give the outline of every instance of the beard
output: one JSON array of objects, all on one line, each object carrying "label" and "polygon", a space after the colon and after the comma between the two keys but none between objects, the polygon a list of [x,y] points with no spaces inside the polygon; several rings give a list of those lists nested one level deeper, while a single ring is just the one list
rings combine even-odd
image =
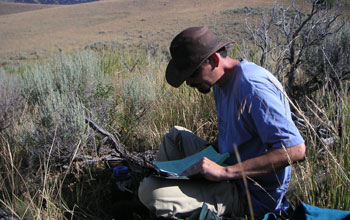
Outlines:
[{"label": "beard", "polygon": [[191,87],[196,88],[197,88],[197,89],[200,93],[205,94],[209,93],[211,90],[211,85],[206,83],[201,83],[199,84],[194,84],[190,85]]},{"label": "beard", "polygon": [[197,87],[197,89],[200,93],[205,94],[209,93],[211,91],[211,87],[206,85],[207,86],[203,86]]}]

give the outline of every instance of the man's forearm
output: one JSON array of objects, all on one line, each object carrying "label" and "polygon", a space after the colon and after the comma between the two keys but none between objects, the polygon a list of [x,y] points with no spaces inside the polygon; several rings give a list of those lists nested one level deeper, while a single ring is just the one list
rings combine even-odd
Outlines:
[{"label": "man's forearm", "polygon": [[231,166],[225,167],[222,179],[238,179],[243,177],[243,171],[246,176],[254,177],[270,173],[283,168],[295,162],[303,160],[305,156],[305,147],[304,143],[288,148],[274,149],[261,156],[244,161],[240,164],[236,164]]},{"label": "man's forearm", "polygon": [[183,172],[181,175],[187,176],[191,176],[199,174],[204,176],[208,180],[216,181],[238,179],[242,178],[244,175],[252,177],[267,174],[283,168],[287,166],[292,163],[303,160],[305,156],[305,147],[304,143],[292,147],[280,149],[274,149],[261,156],[244,161],[241,163],[226,167],[221,166],[205,157],[195,164]]}]

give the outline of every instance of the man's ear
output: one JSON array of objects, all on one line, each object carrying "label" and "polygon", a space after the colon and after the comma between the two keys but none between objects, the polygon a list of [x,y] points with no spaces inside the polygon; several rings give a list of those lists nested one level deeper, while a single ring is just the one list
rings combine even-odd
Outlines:
[{"label": "man's ear", "polygon": [[219,57],[217,53],[215,53],[211,55],[209,59],[210,59],[210,62],[213,67],[213,68],[218,67],[219,63]]}]

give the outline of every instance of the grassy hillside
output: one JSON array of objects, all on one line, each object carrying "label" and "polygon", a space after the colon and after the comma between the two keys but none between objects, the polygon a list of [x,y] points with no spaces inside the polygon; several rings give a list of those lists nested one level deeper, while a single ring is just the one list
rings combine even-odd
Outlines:
[{"label": "grassy hillside", "polygon": [[15,0],[16,3],[22,3],[39,4],[52,4],[65,5],[80,4],[95,1],[97,0]]},{"label": "grassy hillside", "polygon": [[52,7],[54,6],[45,5],[31,4],[25,4],[9,2],[1,2],[0,0],[0,16],[6,15],[10,14],[21,13],[28,11],[38,10]]},{"label": "grassy hillside", "polygon": [[[271,2],[249,1],[250,6],[234,1],[188,1],[144,1],[107,0],[80,5],[51,7],[38,10],[0,16],[1,50],[5,57],[11,57],[10,62],[0,68],[0,208],[20,219],[27,217],[31,219],[154,219],[152,215],[135,205],[135,195],[127,191],[122,193],[116,190],[115,181],[112,177],[112,164],[105,162],[108,156],[115,153],[107,142],[98,134],[86,125],[84,120],[87,116],[112,134],[131,151],[138,152],[157,149],[164,133],[174,125],[181,125],[210,141],[217,135],[215,106],[212,95],[203,95],[185,85],[176,90],[165,83],[164,74],[169,58],[168,43],[179,30],[190,25],[207,24],[223,38],[234,39],[238,42],[228,49],[231,57],[243,57],[259,65],[266,50],[263,66],[269,69],[280,79],[292,96],[291,104],[296,117],[296,122],[307,144],[307,156],[304,162],[292,165],[293,175],[288,195],[292,208],[301,201],[324,208],[350,209],[350,147],[350,140],[347,134],[350,128],[349,113],[350,109],[349,84],[350,25],[346,20],[343,27],[341,17],[331,24],[330,34],[318,41],[308,41],[304,34],[293,39],[295,63],[291,60],[291,42],[281,34],[276,38],[277,29],[271,29],[266,48],[262,48],[260,38],[253,39],[252,35],[263,29],[256,26],[265,18],[260,16],[260,12],[272,13],[268,8]],[[321,25],[309,32],[303,30],[301,34],[310,33],[311,39],[318,39],[325,27]],[[305,14],[290,10],[285,18],[305,19]],[[245,27],[244,18],[246,12],[250,12],[250,31]],[[319,18],[330,18],[332,11],[322,11]],[[311,6],[299,5],[304,10],[309,10]],[[44,50],[52,56],[44,56]],[[295,62],[300,54],[301,62]],[[136,187],[127,185],[131,190]],[[311,23],[307,28],[314,27]]]},{"label": "grassy hillside", "polygon": [[[29,57],[34,59],[37,55],[44,56],[52,51],[56,52],[59,48],[66,50],[83,48],[87,45],[97,42],[110,42],[115,41],[132,44],[139,43],[159,43],[167,45],[174,34],[186,27],[198,25],[207,25],[214,26],[226,32],[233,32],[237,29],[230,30],[233,22],[239,28],[243,18],[240,14],[228,17],[221,13],[228,9],[247,7],[270,7],[274,1],[250,1],[216,0],[212,1],[206,0],[195,0],[191,1],[185,0],[136,0],[132,1],[120,0],[105,0],[84,4],[61,6],[13,14],[5,14],[0,17],[0,58],[5,61],[12,57],[12,61]],[[9,11],[13,9],[4,7],[1,11]],[[239,39],[240,36],[232,35],[232,37]]]}]

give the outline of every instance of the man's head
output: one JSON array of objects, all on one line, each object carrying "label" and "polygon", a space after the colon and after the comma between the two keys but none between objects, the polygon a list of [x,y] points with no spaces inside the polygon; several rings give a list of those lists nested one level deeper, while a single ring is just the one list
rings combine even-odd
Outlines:
[{"label": "man's head", "polygon": [[[232,42],[220,42],[214,34],[206,27],[200,26],[202,27],[194,27],[188,28],[183,31],[176,36],[171,43],[170,47],[170,51],[172,58],[169,63],[166,70],[166,79],[168,83],[174,87],[178,87],[186,80],[191,77],[195,75],[196,70],[200,70],[201,65],[205,62],[211,62],[208,58],[220,49]],[[210,92],[210,86],[202,85],[206,87],[208,86]],[[197,87],[201,91],[199,87],[193,85],[191,86]],[[208,90],[207,87],[203,92]]]}]

